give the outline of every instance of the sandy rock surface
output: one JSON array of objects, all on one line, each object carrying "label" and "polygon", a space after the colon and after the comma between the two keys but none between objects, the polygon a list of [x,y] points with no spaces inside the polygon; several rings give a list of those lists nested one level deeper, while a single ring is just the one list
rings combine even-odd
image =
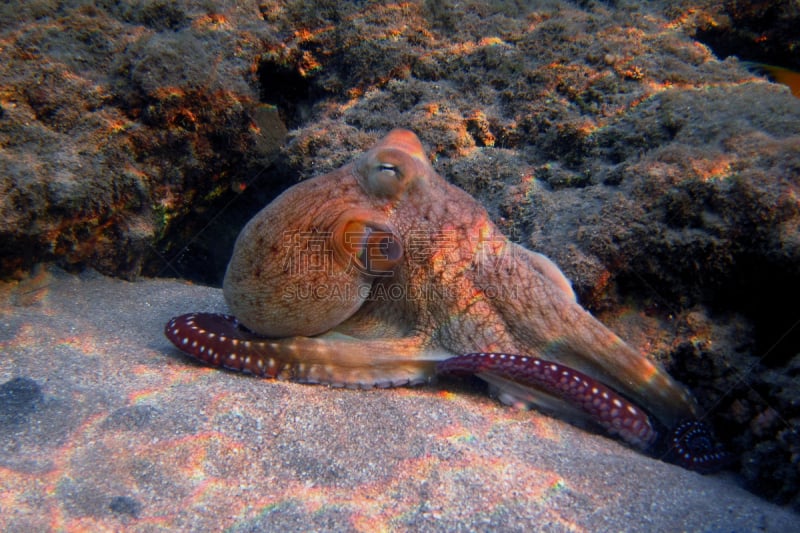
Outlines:
[{"label": "sandy rock surface", "polygon": [[410,389],[353,391],[264,380],[198,366],[173,349],[161,332],[168,317],[190,310],[224,311],[220,290],[164,280],[128,283],[88,272],[80,276],[44,270],[24,283],[3,284],[0,294],[0,527],[4,531],[90,530],[95,531],[227,531],[300,530],[376,531],[381,530],[472,531],[491,528],[507,531],[792,531],[799,516],[745,492],[731,475],[702,476],[642,455],[615,442],[538,414],[508,409],[473,391],[432,387]]}]

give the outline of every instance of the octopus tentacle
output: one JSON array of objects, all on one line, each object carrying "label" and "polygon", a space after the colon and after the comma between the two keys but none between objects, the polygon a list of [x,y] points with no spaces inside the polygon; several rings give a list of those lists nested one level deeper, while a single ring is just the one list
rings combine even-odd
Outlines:
[{"label": "octopus tentacle", "polygon": [[560,399],[581,411],[610,434],[619,436],[623,441],[639,449],[647,449],[656,439],[657,433],[646,413],[612,389],[583,373],[564,365],[530,356],[500,353],[474,353],[451,358],[437,365],[438,373],[455,374],[472,374],[491,379],[491,375],[499,376],[520,385],[534,387]]},{"label": "octopus tentacle", "polygon": [[331,333],[315,337],[293,337],[278,339],[269,339],[252,332],[231,315],[212,313],[192,313],[172,318],[165,327],[165,335],[178,348],[194,358],[211,365],[270,378],[286,379],[306,383],[318,383],[355,388],[390,387],[425,383],[434,373],[435,364],[454,355],[441,350],[424,350],[416,338],[362,340],[336,333]]},{"label": "octopus tentacle", "polygon": [[[173,318],[166,325],[165,334],[174,345],[187,354],[210,365],[270,378],[286,379],[307,383],[322,383],[353,388],[389,387],[420,384],[428,381],[433,374],[476,375],[518,396],[520,391],[536,389],[565,402],[611,434],[640,450],[653,450],[659,435],[646,412],[609,387],[581,372],[561,364],[531,356],[499,353],[474,353],[457,356],[441,351],[425,351],[408,339],[366,341],[339,334],[328,334],[316,338],[296,337],[285,339],[269,339],[251,332],[232,315],[213,313],[192,313]],[[666,456],[670,461],[690,470],[706,473],[718,471],[733,459],[716,441],[706,423],[692,420],[679,424],[668,437]]]},{"label": "octopus tentacle", "polygon": [[697,420],[687,420],[679,423],[659,445],[659,434],[645,410],[636,405],[612,389],[581,372],[561,364],[531,356],[499,353],[472,353],[448,359],[437,365],[437,373],[459,375],[474,374],[507,390],[513,395],[519,395],[519,390],[533,388],[555,397],[580,411],[610,434],[615,435],[628,444],[641,450],[656,453],[666,446],[665,458],[684,468],[702,473],[717,472],[732,462],[733,458],[716,440],[708,424]]},{"label": "octopus tentacle", "polygon": [[674,429],[667,444],[669,448],[667,458],[672,462],[687,469],[703,473],[710,473],[717,472],[731,463],[734,459],[733,455],[724,449],[722,445],[717,442],[709,426],[705,422],[697,420],[685,420]]}]

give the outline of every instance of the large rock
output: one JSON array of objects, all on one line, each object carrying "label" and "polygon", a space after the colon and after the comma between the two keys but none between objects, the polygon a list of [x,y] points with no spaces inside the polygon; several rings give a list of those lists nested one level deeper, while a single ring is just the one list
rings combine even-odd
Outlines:
[{"label": "large rock", "polygon": [[186,239],[184,231],[196,232],[199,216],[182,225],[181,220],[187,212],[199,212],[221,198],[229,201],[245,188],[247,179],[272,161],[287,131],[275,108],[259,102],[259,82],[251,68],[271,36],[255,10],[232,22],[195,4],[152,1],[88,4],[79,1],[60,3],[57,9],[48,2],[4,3],[0,8],[0,31],[3,41],[0,102],[0,252],[0,276],[15,276],[40,260],[54,260],[71,267],[90,265],[112,275],[134,277],[140,274],[150,258],[173,252],[175,238]]}]

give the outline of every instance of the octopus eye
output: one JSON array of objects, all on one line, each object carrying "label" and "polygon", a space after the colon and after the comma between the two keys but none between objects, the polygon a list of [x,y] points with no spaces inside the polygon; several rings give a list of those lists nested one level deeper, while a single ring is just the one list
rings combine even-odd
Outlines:
[{"label": "octopus eye", "polygon": [[425,174],[424,164],[416,160],[412,155],[395,148],[383,148],[367,153],[359,162],[356,168],[363,184],[369,193],[379,197],[398,197],[408,188],[410,184],[416,181]]},{"label": "octopus eye", "polygon": [[405,188],[405,180],[406,174],[402,165],[386,161],[378,161],[368,172],[367,178],[370,189],[382,196],[395,196]]},{"label": "octopus eye", "polygon": [[424,194],[432,176],[436,175],[419,140],[412,131],[401,129],[395,129],[354,163],[356,177],[366,193],[377,198],[401,200],[407,194]]},{"label": "octopus eye", "polygon": [[388,177],[393,177],[397,178],[399,173],[399,169],[396,165],[389,163],[380,163],[378,166],[378,170],[383,176]]},{"label": "octopus eye", "polygon": [[369,276],[387,276],[392,274],[392,270],[401,260],[403,253],[402,243],[398,235],[387,226],[377,223],[360,220],[348,220],[339,224],[334,234],[333,247],[342,262]]}]

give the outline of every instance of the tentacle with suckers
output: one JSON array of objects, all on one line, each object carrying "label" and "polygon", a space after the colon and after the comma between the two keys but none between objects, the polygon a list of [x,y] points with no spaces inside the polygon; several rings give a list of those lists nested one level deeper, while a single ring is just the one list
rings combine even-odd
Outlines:
[{"label": "tentacle with suckers", "polygon": [[698,420],[686,420],[673,429],[663,444],[667,448],[663,455],[667,460],[687,469],[703,473],[713,473],[717,472],[733,463],[735,459],[734,455],[725,449],[716,439],[710,427],[706,422]]},{"label": "tentacle with suckers", "polygon": [[581,372],[561,364],[526,355],[498,353],[474,353],[451,358],[439,364],[436,371],[447,374],[475,374],[491,382],[494,375],[524,386],[532,386],[574,406],[612,435],[617,435],[625,442],[639,449],[646,449],[655,441],[656,433],[646,413],[610,388]]},{"label": "tentacle with suckers", "polygon": [[[231,315],[212,313],[192,313],[170,319],[165,328],[165,334],[174,345],[191,356],[210,365],[266,377],[355,388],[388,387],[419,384],[427,381],[434,371],[441,375],[475,375],[507,389],[515,383],[521,392],[530,387],[549,394],[575,408],[600,427],[635,448],[664,456],[672,462],[685,468],[703,473],[715,472],[730,463],[733,458],[716,441],[707,424],[699,421],[683,421],[665,438],[660,438],[658,427],[645,411],[609,387],[579,371],[558,363],[526,355],[495,353],[474,353],[454,357],[444,352],[432,353],[427,357],[409,358],[406,365],[397,365],[397,352],[401,350],[416,352],[416,346],[394,347],[393,354],[386,357],[387,366],[374,357],[381,350],[374,342],[365,348],[363,340],[348,339],[344,336],[316,338],[269,339],[250,331]],[[330,355],[343,352],[350,353],[353,358],[347,370],[331,363]],[[359,359],[359,353],[363,354],[363,365],[351,364]]]},{"label": "tentacle with suckers", "polygon": [[[216,313],[191,313],[172,318],[165,326],[165,335],[178,348],[189,355],[212,366],[230,369],[268,378],[286,379],[304,383],[316,383],[353,388],[391,387],[420,384],[428,381],[433,376],[436,363],[453,356],[444,350],[424,349],[416,338],[363,340],[336,333],[324,334],[313,338],[300,336],[276,339],[270,339],[252,332],[231,315]],[[340,354],[347,354],[347,358],[342,358]]]},{"label": "tentacle with suckers", "polygon": [[632,447],[658,455],[662,455],[672,462],[690,470],[706,473],[716,472],[728,464],[732,458],[717,442],[707,424],[696,420],[684,421],[670,432],[658,431],[658,426],[643,409],[609,387],[582,372],[558,363],[527,355],[498,353],[471,353],[445,360],[437,365],[437,373],[448,375],[475,375],[506,390],[514,390],[517,396],[525,395],[526,391],[537,396],[537,403],[541,403],[541,393],[547,394],[578,410],[582,415],[612,435],[617,436]]}]

